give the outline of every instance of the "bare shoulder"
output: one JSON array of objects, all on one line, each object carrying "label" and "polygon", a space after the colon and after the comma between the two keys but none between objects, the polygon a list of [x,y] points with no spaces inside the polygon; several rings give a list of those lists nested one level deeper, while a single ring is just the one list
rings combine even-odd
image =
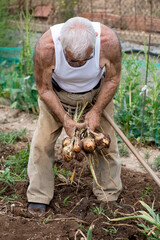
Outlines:
[{"label": "bare shoulder", "polygon": [[119,62],[121,59],[121,49],[120,42],[115,32],[110,28],[102,24],[101,25],[101,37],[100,35],[101,41],[101,56],[102,60],[103,58],[107,59],[106,58],[111,61],[114,61],[116,58]]},{"label": "bare shoulder", "polygon": [[48,31],[44,33],[37,43],[35,49],[34,60],[35,64],[42,65],[44,67],[48,67],[52,65],[54,65],[55,57],[55,50],[53,40],[52,38],[50,28]]}]

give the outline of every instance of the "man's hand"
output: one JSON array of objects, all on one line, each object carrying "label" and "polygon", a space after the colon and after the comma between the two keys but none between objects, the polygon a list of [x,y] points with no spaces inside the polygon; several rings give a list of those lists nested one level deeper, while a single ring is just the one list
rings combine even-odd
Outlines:
[{"label": "man's hand", "polygon": [[84,123],[78,123],[70,118],[67,114],[66,114],[64,118],[63,126],[65,130],[67,135],[71,137],[72,137],[75,130],[76,129],[81,129],[85,127],[86,125],[85,121]]},{"label": "man's hand", "polygon": [[99,128],[101,115],[92,108],[86,115],[85,117],[85,121],[84,122],[86,127],[88,126],[93,132],[98,126]]}]

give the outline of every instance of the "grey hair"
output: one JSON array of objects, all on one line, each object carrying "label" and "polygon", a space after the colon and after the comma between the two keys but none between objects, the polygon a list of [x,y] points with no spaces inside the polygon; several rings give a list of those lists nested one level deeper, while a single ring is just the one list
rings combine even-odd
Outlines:
[{"label": "grey hair", "polygon": [[83,59],[85,56],[87,48],[90,47],[94,49],[95,45],[96,37],[96,33],[92,25],[91,21],[90,21],[87,19],[80,17],[75,17],[66,21],[63,25],[60,32],[60,39],[62,46],[63,49],[66,50],[70,51],[73,55],[74,58],[79,58],[79,60]]}]

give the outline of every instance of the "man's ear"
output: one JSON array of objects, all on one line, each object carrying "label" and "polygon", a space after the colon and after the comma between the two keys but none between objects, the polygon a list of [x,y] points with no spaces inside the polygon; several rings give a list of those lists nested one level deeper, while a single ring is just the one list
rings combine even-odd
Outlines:
[{"label": "man's ear", "polygon": [[98,32],[96,32],[96,38],[98,36]]},{"label": "man's ear", "polygon": [[58,37],[58,40],[60,40],[60,37]]}]

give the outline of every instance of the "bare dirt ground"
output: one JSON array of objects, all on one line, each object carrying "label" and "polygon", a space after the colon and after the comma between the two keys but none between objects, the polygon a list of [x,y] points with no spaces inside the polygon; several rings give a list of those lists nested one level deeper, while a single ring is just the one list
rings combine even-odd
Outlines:
[{"label": "bare dirt ground", "polygon": [[[103,209],[108,217],[112,218],[120,216],[127,213],[132,213],[137,210],[143,209],[140,204],[134,204],[141,199],[151,206],[154,200],[154,208],[156,212],[160,212],[160,192],[155,182],[141,166],[132,154],[127,158],[122,158],[122,174],[123,190],[117,202],[111,205],[103,204],[96,199],[92,191],[92,177],[86,160],[79,162],[75,161],[70,163],[65,163],[61,157],[61,138],[66,134],[64,133],[56,143],[56,164],[58,169],[63,169],[73,172],[75,167],[76,171],[74,182],[71,184],[67,176],[61,172],[55,176],[55,194],[53,199],[48,207],[46,214],[39,217],[34,216],[27,212],[27,205],[26,192],[29,181],[21,182],[17,182],[9,185],[0,181],[0,193],[1,197],[0,202],[0,239],[14,240],[41,240],[45,239],[62,240],[84,240],[83,235],[87,236],[87,231],[92,223],[94,224],[92,240],[106,240],[125,239],[136,240],[147,239],[144,235],[138,231],[137,222],[132,220],[112,223],[103,215],[99,214],[95,214],[95,209]],[[4,145],[0,142],[0,167],[3,168],[3,164],[2,160],[7,159],[9,155],[15,154],[17,149],[26,147],[31,140],[37,121],[37,117],[20,111],[11,109],[8,107],[0,107],[0,131],[13,131],[27,128],[28,140],[22,138],[19,142],[13,145]],[[153,161],[154,157],[159,155],[158,149],[141,149],[142,156],[148,150],[151,156],[148,161]],[[13,201],[12,198],[16,195],[17,199]],[[68,201],[63,201],[68,197]],[[103,229],[107,229],[107,232]]]}]

